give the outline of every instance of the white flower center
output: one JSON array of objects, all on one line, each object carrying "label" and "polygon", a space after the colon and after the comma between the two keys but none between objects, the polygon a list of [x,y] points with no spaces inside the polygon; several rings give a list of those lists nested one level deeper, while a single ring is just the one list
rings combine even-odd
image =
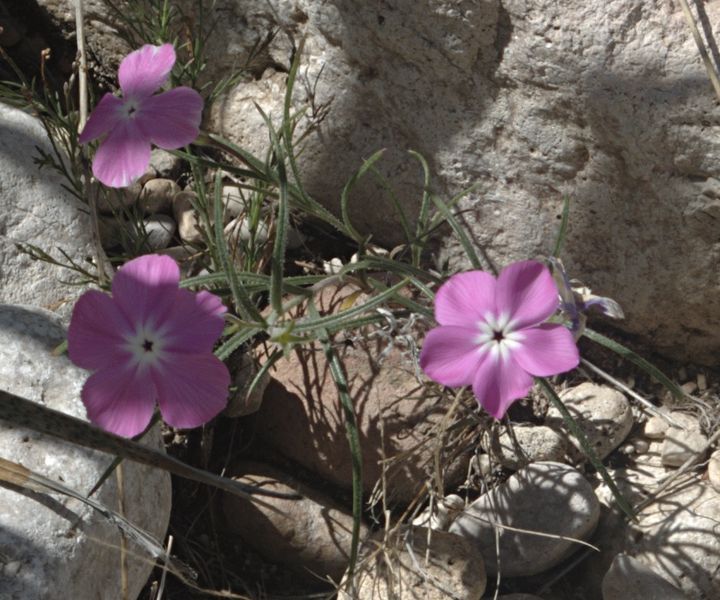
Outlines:
[{"label": "white flower center", "polygon": [[121,117],[125,120],[130,120],[134,119],[137,115],[140,108],[140,102],[135,98],[129,97],[125,98],[123,103],[119,110]]},{"label": "white flower center", "polygon": [[519,331],[515,331],[516,324],[510,320],[509,314],[503,313],[497,316],[489,313],[478,324],[479,333],[476,338],[476,342],[483,353],[488,352],[493,361],[505,360],[510,356],[513,351],[518,349],[525,337],[523,333]]},{"label": "white flower center", "polygon": [[166,343],[164,337],[153,327],[146,325],[139,325],[134,333],[128,336],[123,347],[131,354],[133,363],[140,367],[149,367],[158,364],[166,355],[165,349]]}]

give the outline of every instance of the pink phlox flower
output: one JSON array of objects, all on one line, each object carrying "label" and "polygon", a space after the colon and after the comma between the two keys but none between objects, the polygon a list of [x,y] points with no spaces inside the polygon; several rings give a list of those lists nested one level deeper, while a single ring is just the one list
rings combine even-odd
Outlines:
[{"label": "pink phlox flower", "polygon": [[193,428],[208,422],[226,406],[230,377],[227,368],[213,353],[213,346],[223,331],[225,307],[217,296],[206,291],[195,293],[179,288],[180,273],[177,263],[167,256],[146,255],[127,262],[116,274],[112,282],[112,296],[93,290],[84,293],[74,307],[68,333],[68,354],[76,365],[94,372],[85,383],[81,395],[90,421],[106,430],[129,438],[143,431],[150,421],[157,402],[165,422],[177,428]]},{"label": "pink phlox flower", "polygon": [[176,60],[175,50],[171,44],[164,44],[160,46],[146,45],[126,56],[120,64],[118,76],[122,98],[106,93],[94,109],[79,138],[80,143],[86,143],[107,134],[97,150],[92,165],[93,173],[98,180],[110,187],[126,187],[144,173],[150,163],[151,143],[163,149],[177,149],[194,141],[198,135],[203,105],[202,97],[193,89],[186,87],[178,87],[159,94],[153,94],[165,83]]},{"label": "pink phlox flower", "polygon": [[456,274],[441,286],[435,297],[435,318],[440,325],[427,334],[420,356],[420,365],[428,376],[441,384],[452,387],[471,385],[478,403],[495,418],[501,418],[514,401],[526,396],[533,384],[533,376],[549,376],[573,369],[579,364],[579,353],[571,332],[564,325],[543,323],[556,312],[559,302],[558,290],[548,269],[538,261],[526,261],[510,264],[497,277],[482,271],[473,271]]}]

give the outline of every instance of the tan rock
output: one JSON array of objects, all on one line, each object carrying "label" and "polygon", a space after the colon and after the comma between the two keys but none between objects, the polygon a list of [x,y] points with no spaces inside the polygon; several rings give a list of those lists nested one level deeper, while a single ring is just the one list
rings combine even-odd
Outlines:
[{"label": "tan rock", "polygon": [[[386,477],[388,495],[398,501],[409,502],[425,484],[431,474],[436,450],[443,456],[444,478],[447,485],[458,483],[465,474],[465,464],[457,461],[450,463],[445,455],[446,441],[442,434],[443,420],[451,405],[436,387],[431,385],[420,375],[412,353],[398,342],[388,348],[386,338],[374,335],[370,329],[345,344],[341,338],[334,345],[347,373],[350,396],[357,416],[362,450],[364,491],[369,494],[382,476],[382,459],[388,459]],[[321,346],[312,344],[295,349],[287,358],[280,360],[271,371],[274,380],[269,384],[255,423],[256,438],[329,481],[346,489],[351,486],[352,460],[347,438],[344,413]],[[323,291],[321,304],[327,312],[337,311],[357,290],[348,286],[340,290],[328,288]]]},{"label": "tan rock", "polygon": [[[302,484],[274,468],[258,463],[246,461],[233,466],[236,479],[250,485],[260,486],[264,489],[288,494],[302,494],[301,499],[288,499],[263,497],[257,502],[229,494],[224,494],[222,503],[229,530],[240,537],[248,546],[269,561],[306,574],[312,573],[321,577],[328,576],[338,581],[348,565],[353,520],[350,514],[325,495]],[[363,525],[361,539],[365,537],[367,531]]]},{"label": "tan rock", "polygon": [[199,221],[197,213],[193,207],[193,201],[197,200],[197,196],[194,192],[188,191],[184,191],[175,195],[172,202],[174,216],[178,226],[178,232],[180,237],[184,242],[192,244],[201,244],[204,240],[199,228]]},{"label": "tan rock", "polygon": [[168,212],[173,204],[173,199],[180,191],[179,186],[173,180],[158,178],[147,180],[144,185],[139,197],[139,205],[146,214],[154,214],[160,212]]},{"label": "tan rock", "polygon": [[338,596],[338,600],[444,600],[451,598],[474,600],[481,598],[486,586],[486,577],[482,556],[472,543],[458,535],[439,531],[429,532],[427,528],[415,527],[400,531],[385,548],[384,552],[371,552],[383,544],[379,541],[366,546],[366,562],[362,563],[354,581],[354,589],[346,587]]}]

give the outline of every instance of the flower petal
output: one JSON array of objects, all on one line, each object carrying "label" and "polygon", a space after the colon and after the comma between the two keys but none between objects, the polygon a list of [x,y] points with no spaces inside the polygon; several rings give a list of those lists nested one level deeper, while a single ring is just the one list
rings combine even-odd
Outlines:
[{"label": "flower petal", "polygon": [[84,293],[75,304],[68,330],[68,354],[73,363],[82,368],[93,370],[101,369],[118,363],[129,356],[119,347],[123,342],[123,335],[131,331],[131,324],[116,304],[107,294],[95,290],[91,290]]},{"label": "flower petal", "polygon": [[524,370],[535,376],[548,376],[566,372],[578,366],[580,358],[577,346],[571,332],[561,324],[544,324],[537,327],[525,329],[521,331],[524,338],[520,347],[513,350],[513,357]]},{"label": "flower petal", "polygon": [[145,255],[129,261],[117,271],[112,282],[112,292],[113,298],[133,325],[147,325],[154,328],[162,325],[171,312],[177,296],[180,273],[177,263],[169,256]]},{"label": "flower petal", "polygon": [[482,359],[483,354],[475,340],[478,334],[476,330],[464,327],[452,326],[442,326],[432,329],[426,336],[420,356],[420,366],[430,378],[444,385],[452,387],[470,385],[473,381],[477,369]]},{"label": "flower petal", "polygon": [[207,423],[226,406],[230,381],[230,375],[224,363],[210,353],[196,355],[172,353],[160,369],[153,369],[153,379],[158,391],[158,400],[164,420],[172,426],[179,428],[193,428]]},{"label": "flower petal", "polygon": [[438,290],[435,300],[435,318],[442,325],[453,325],[467,327],[483,320],[486,314],[495,312],[495,300],[496,280],[491,274],[481,271],[470,271],[453,275]]},{"label": "flower petal", "polygon": [[498,313],[507,314],[514,323],[513,329],[520,329],[543,322],[553,314],[557,308],[559,303],[558,290],[548,268],[538,261],[524,261],[511,264],[502,270],[498,278],[496,293],[496,302]]},{"label": "flower petal", "polygon": [[511,404],[515,401],[526,396],[533,384],[533,377],[518,365],[511,354],[504,357],[487,353],[476,371],[473,383],[473,390],[479,404],[491,415],[497,419],[502,418]]},{"label": "flower petal", "polygon": [[118,75],[119,83],[124,95],[139,98],[143,98],[149,96],[164,84],[174,65],[176,59],[176,55],[172,44],[167,43],[160,46],[145,45],[127,55],[120,64]]},{"label": "flower petal", "polygon": [[194,293],[181,288],[177,293],[176,299],[169,317],[164,321],[162,334],[166,344],[165,349],[170,352],[190,353],[195,354],[206,352],[211,353],[215,343],[222,333],[224,326],[224,320],[223,315],[227,310],[219,298],[215,295],[205,291]]},{"label": "flower petal", "polygon": [[120,121],[101,144],[95,155],[92,166],[93,173],[98,180],[109,187],[126,187],[143,174],[149,165],[151,149],[150,142],[145,138],[133,121]]},{"label": "flower petal", "polygon": [[91,141],[111,131],[121,120],[121,111],[123,104],[122,100],[109,93],[106,93],[92,112],[79,137],[79,143],[85,143]]},{"label": "flower petal", "polygon": [[175,149],[188,145],[198,137],[203,107],[203,100],[199,93],[189,87],[178,87],[163,93],[144,99],[136,117],[136,123],[146,137],[154,144],[165,149]]},{"label": "flower petal", "polygon": [[155,404],[156,391],[148,370],[142,371],[123,365],[116,367],[110,367],[99,371],[89,377],[82,390],[82,400],[86,407],[88,417],[91,422],[108,431],[124,437],[132,437],[142,432],[147,426],[151,419]]}]

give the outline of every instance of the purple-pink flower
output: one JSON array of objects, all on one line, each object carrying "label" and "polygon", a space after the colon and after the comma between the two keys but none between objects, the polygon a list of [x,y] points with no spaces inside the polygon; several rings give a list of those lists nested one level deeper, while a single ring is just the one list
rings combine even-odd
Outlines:
[{"label": "purple-pink flower", "polygon": [[502,270],[498,278],[481,270],[456,274],[441,286],[435,297],[435,317],[440,326],[428,332],[420,357],[420,364],[427,375],[437,382],[450,387],[471,385],[478,403],[495,418],[501,418],[514,401],[526,396],[533,384],[533,376],[549,376],[573,369],[579,364],[579,353],[571,332],[564,325],[543,323],[556,312],[559,303],[558,290],[548,269],[538,261],[525,261],[511,264]]},{"label": "purple-pink flower", "polygon": [[144,173],[150,162],[151,144],[166,149],[177,149],[194,141],[198,135],[203,103],[201,96],[193,89],[186,87],[178,87],[156,95],[153,94],[165,83],[176,60],[175,50],[171,44],[164,44],[160,46],[146,45],[126,56],[119,67],[118,79],[124,97],[119,98],[109,93],[104,95],[91,115],[79,138],[80,143],[86,143],[107,134],[97,150],[92,165],[93,173],[98,180],[110,187],[126,187]]},{"label": "purple-pink flower", "polygon": [[193,428],[208,422],[226,406],[230,377],[226,366],[213,353],[213,346],[223,331],[225,307],[217,296],[205,291],[195,293],[179,288],[180,273],[176,262],[167,256],[146,255],[127,262],[116,274],[112,282],[112,296],[93,290],[83,293],[74,308],[68,333],[68,352],[72,361],[80,367],[94,371],[83,386],[82,397],[90,421],[109,431],[129,438],[143,431],[150,421],[157,402],[165,422],[177,428]]}]

